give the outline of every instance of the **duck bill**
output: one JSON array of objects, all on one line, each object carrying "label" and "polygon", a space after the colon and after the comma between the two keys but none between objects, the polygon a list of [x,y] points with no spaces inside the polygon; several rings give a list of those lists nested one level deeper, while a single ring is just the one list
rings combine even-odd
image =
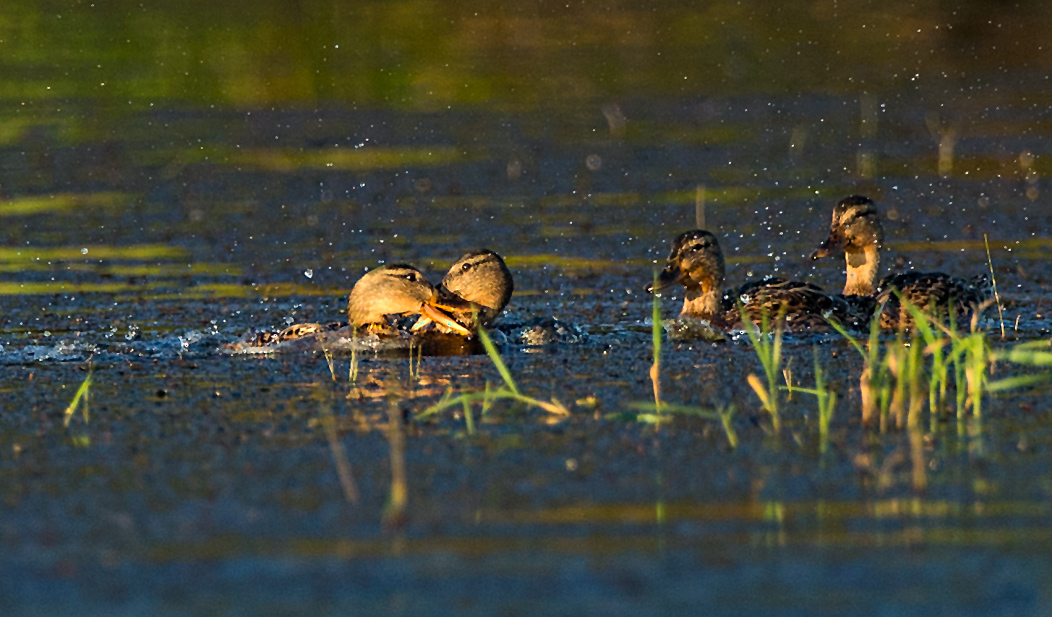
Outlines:
[{"label": "duck bill", "polygon": [[438,291],[429,304],[434,307],[447,312],[456,312],[461,311],[470,313],[474,307],[473,303],[458,296],[448,291],[443,287],[439,287]]},{"label": "duck bill", "polygon": [[678,283],[684,278],[685,274],[678,266],[669,263],[658,276],[655,283],[647,286],[645,290],[648,293],[654,293]]},{"label": "duck bill", "polygon": [[466,328],[441,309],[429,303],[425,303],[421,307],[420,311],[422,316],[412,328],[414,332],[428,324],[424,319],[425,318],[444,326],[463,336],[471,336],[471,331]]},{"label": "duck bill", "polygon": [[846,240],[838,234],[831,232],[829,236],[811,255],[811,260],[817,260],[821,258],[827,257],[843,250],[846,244]]}]

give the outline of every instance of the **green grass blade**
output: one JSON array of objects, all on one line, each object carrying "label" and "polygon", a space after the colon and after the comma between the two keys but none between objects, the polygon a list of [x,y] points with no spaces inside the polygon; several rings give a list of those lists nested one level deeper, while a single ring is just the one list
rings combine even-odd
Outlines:
[{"label": "green grass blade", "polygon": [[508,369],[491,339],[485,329],[480,326],[477,330],[477,334],[488,356],[496,367],[499,373],[507,386],[514,394],[519,395],[520,393]]},{"label": "green grass blade", "polygon": [[986,391],[993,392],[998,392],[1029,387],[1045,383],[1052,380],[1052,375],[1048,374],[1034,374],[1030,375],[1022,375],[1004,378],[994,381],[986,383],[985,387]]},{"label": "green grass blade", "polygon": [[837,332],[849,342],[864,359],[867,357],[866,351],[858,340],[853,336],[837,321],[826,316],[825,318],[828,324]]},{"label": "green grass blade", "polygon": [[64,411],[64,427],[68,427],[71,420],[82,400],[86,403],[82,412],[86,424],[89,419],[88,412],[86,406],[87,399],[93,378],[90,365],[88,373],[76,392],[70,403]]},{"label": "green grass blade", "polygon": [[[720,416],[718,412],[698,407],[694,407],[667,403],[662,403],[659,411],[713,420],[720,419]],[[627,409],[646,412],[659,412],[658,406],[649,402],[631,402],[626,405]]]},{"label": "green grass blade", "polygon": [[469,401],[466,398],[462,398],[462,403],[466,429],[469,435],[474,435],[475,433],[474,420]]}]

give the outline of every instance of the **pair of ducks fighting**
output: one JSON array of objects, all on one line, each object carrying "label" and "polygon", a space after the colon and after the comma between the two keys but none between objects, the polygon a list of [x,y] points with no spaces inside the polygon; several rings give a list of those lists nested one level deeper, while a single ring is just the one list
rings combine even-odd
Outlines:
[{"label": "pair of ducks fighting", "polygon": [[[715,235],[703,230],[689,230],[675,238],[666,266],[647,291],[652,293],[680,283],[687,289],[681,317],[704,319],[716,328],[729,330],[742,321],[739,305],[749,319],[757,323],[764,312],[793,327],[824,328],[831,319],[848,329],[863,330],[879,311],[879,324],[887,329],[910,325],[911,316],[903,302],[940,314],[952,313],[960,324],[991,295],[988,280],[984,274],[965,281],[942,273],[907,272],[878,279],[883,230],[875,203],[864,196],[850,196],[834,206],[829,237],[810,255],[814,260],[844,251],[848,277],[842,294],[827,294],[814,284],[773,278],[749,282],[725,295],[723,287],[725,272],[723,255]],[[468,337],[480,326],[487,325],[502,312],[513,294],[513,280],[502,258],[494,252],[484,249],[466,254],[454,263],[437,288],[431,285],[420,271],[406,264],[385,265],[368,272],[353,286],[348,303],[349,325],[366,334],[391,335],[400,332],[388,322],[391,315],[421,315],[410,330],[413,334],[428,330]],[[338,328],[344,324],[300,324],[291,326],[277,336],[279,342]]]},{"label": "pair of ducks fighting", "polygon": [[436,288],[419,270],[407,264],[390,264],[373,269],[361,277],[352,288],[348,303],[348,322],[294,324],[278,334],[274,343],[302,338],[321,332],[336,330],[349,325],[357,332],[391,337],[401,331],[390,323],[389,317],[418,314],[419,318],[410,329],[411,334],[431,330],[444,334],[469,336],[480,326],[487,325],[504,310],[513,293],[513,282],[511,274],[502,258],[489,249],[481,249],[466,254],[456,261]]},{"label": "pair of ducks fighting", "polygon": [[909,327],[913,319],[906,302],[936,317],[951,316],[962,324],[988,300],[992,291],[986,274],[965,280],[939,272],[910,272],[886,276],[878,281],[881,248],[884,234],[876,206],[869,198],[857,195],[843,199],[834,208],[829,236],[810,256],[813,260],[843,252],[846,259],[846,282],[842,294],[829,294],[811,283],[772,278],[746,283],[724,296],[724,260],[716,236],[704,230],[689,230],[675,239],[666,265],[655,284],[646,289],[652,293],[679,283],[687,289],[681,317],[703,319],[719,329],[727,329],[742,321],[741,310],[752,322],[759,322],[765,312],[771,318],[781,317],[787,327],[822,328],[832,319],[848,330],[867,330],[872,319],[878,318],[881,328]]}]

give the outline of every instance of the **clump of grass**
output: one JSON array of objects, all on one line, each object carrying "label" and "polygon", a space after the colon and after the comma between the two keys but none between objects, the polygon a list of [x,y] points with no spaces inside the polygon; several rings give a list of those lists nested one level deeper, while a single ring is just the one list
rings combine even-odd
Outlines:
[{"label": "clump of grass", "polygon": [[914,429],[919,426],[926,404],[933,423],[946,407],[949,387],[953,386],[956,415],[961,430],[969,416],[981,420],[983,397],[990,393],[1026,387],[1048,380],[1051,374],[1019,375],[991,381],[992,367],[999,361],[1006,361],[1019,365],[1052,366],[1052,354],[1039,349],[1048,342],[1018,345],[1006,351],[993,351],[984,331],[978,329],[974,319],[970,331],[963,333],[957,330],[954,311],[948,311],[948,326],[939,321],[933,306],[926,312],[899,296],[900,301],[912,318],[911,328],[898,330],[893,340],[880,345],[878,316],[874,316],[868,341],[865,346],[834,322],[829,323],[858,350],[864,361],[863,373],[860,380],[863,424],[869,425],[875,411],[879,408],[884,429],[888,415],[894,417],[898,426]]},{"label": "clump of grass", "polygon": [[865,346],[854,337],[837,321],[833,319],[826,320],[830,326],[849,342],[858,352],[863,360],[863,370],[859,378],[862,408],[862,423],[866,426],[870,426],[880,407],[880,399],[887,399],[886,381],[887,371],[887,363],[882,361],[879,351],[880,324],[878,310],[871,318],[869,336]]},{"label": "clump of grass", "polygon": [[775,433],[779,433],[781,429],[781,421],[778,402],[778,380],[782,355],[782,342],[784,330],[783,321],[784,312],[780,312],[772,329],[766,309],[761,314],[761,320],[758,326],[747,317],[743,307],[739,303],[739,310],[746,333],[763,367],[767,381],[766,385],[754,374],[750,373],[747,377],[747,382],[757,395],[764,409],[769,413]]}]

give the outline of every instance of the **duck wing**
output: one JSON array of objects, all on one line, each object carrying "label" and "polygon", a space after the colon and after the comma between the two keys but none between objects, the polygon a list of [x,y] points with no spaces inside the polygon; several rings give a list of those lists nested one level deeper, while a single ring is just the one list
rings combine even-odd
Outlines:
[{"label": "duck wing", "polygon": [[908,272],[888,276],[880,281],[875,296],[876,303],[885,305],[880,318],[882,326],[892,328],[912,323],[912,317],[901,301],[904,300],[935,317],[948,316],[951,310],[957,323],[970,319],[971,315],[992,295],[992,287],[988,276],[983,274],[967,279],[957,278],[941,272]]},{"label": "duck wing", "polygon": [[820,287],[810,283],[771,277],[756,281],[749,282],[736,289],[734,298],[725,298],[724,302],[734,302],[734,306],[727,311],[729,318],[740,319],[737,306],[739,300],[747,318],[759,324],[765,312],[769,320],[782,315],[786,324],[795,329],[812,329],[823,330],[829,328],[827,319],[833,319],[849,327],[854,328],[857,310],[842,296],[826,294]]}]

